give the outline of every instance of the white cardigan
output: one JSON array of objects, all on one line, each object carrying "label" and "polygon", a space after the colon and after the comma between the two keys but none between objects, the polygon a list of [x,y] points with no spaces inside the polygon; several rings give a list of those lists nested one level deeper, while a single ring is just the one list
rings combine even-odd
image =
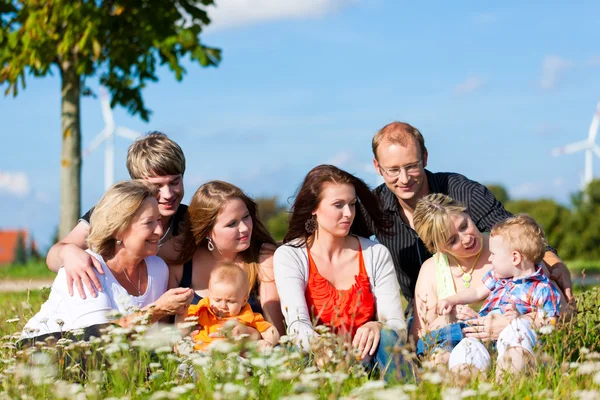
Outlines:
[{"label": "white cardigan", "polygon": [[[282,310],[288,329],[288,334],[295,337],[297,341],[305,350],[309,350],[309,338],[315,334],[305,297],[305,293],[309,275],[309,265],[306,245],[295,247],[288,245],[283,245],[276,250],[274,257],[274,271],[275,281],[280,298]],[[359,237],[366,271],[369,278],[370,286],[376,302],[377,320],[384,323],[386,327],[395,331],[404,342],[406,338],[406,325],[400,298],[400,290],[391,255],[385,246],[365,238]]]}]

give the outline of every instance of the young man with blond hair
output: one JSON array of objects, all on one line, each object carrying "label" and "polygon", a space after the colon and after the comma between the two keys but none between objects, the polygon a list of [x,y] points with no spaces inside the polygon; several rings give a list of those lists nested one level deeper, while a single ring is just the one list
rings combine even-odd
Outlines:
[{"label": "young man with blond hair", "polygon": [[[454,306],[486,300],[479,313],[482,317],[494,313],[509,313],[515,310],[519,318],[514,319],[500,332],[497,343],[498,358],[497,367],[497,377],[501,379],[503,372],[517,373],[533,362],[533,348],[537,340],[535,330],[545,325],[555,323],[560,311],[560,294],[544,274],[540,264],[547,247],[542,228],[529,215],[521,214],[496,224],[491,230],[489,243],[491,268],[482,279],[484,285],[466,290],[444,299],[438,300],[437,310],[440,315],[450,313]],[[452,371],[460,373],[473,367],[481,371],[487,370],[491,365],[490,354],[480,341],[472,338],[464,338],[451,352],[448,366]]]},{"label": "young man with blond hair", "polygon": [[[485,186],[456,173],[433,173],[427,170],[428,154],[424,139],[419,130],[404,122],[392,122],[377,132],[372,140],[373,160],[375,169],[384,178],[384,183],[375,189],[385,214],[393,225],[394,236],[380,235],[374,230],[377,239],[389,249],[393,258],[402,292],[408,301],[406,312],[411,314],[414,303],[414,291],[421,265],[432,256],[414,230],[413,216],[418,200],[431,193],[442,193],[448,195],[466,206],[468,214],[481,232],[489,232],[494,224],[512,216]],[[548,248],[544,255],[544,261],[550,269],[550,274],[562,288],[568,301],[572,301],[570,273],[552,249]]]},{"label": "young man with blond hair", "polygon": [[[164,233],[159,242],[159,246],[164,249],[163,245],[179,233],[179,226],[183,219],[187,209],[186,205],[181,204],[184,194],[183,180],[186,164],[184,153],[179,145],[162,133],[154,131],[149,133],[132,143],[128,150],[126,166],[132,179],[144,179],[157,187],[159,192],[158,205],[161,216],[161,222]],[[93,212],[93,207],[80,220],[76,227],[64,238],[57,243],[49,250],[46,261],[49,269],[56,272],[64,266],[67,278],[67,284],[70,295],[74,294],[74,285],[81,297],[85,299],[84,285],[94,298],[102,288],[94,269],[103,275],[102,266],[86,252],[90,219]],[[193,292],[188,289],[181,289],[182,296],[193,296]]]}]

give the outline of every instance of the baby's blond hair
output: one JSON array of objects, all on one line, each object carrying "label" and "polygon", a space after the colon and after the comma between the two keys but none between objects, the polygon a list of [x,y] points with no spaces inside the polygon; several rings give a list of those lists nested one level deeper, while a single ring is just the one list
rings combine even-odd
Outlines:
[{"label": "baby's blond hair", "polygon": [[249,282],[247,273],[239,266],[232,262],[224,262],[211,271],[208,284],[210,289],[210,285],[217,283],[233,283],[241,292],[243,288],[245,294],[249,294]]},{"label": "baby's blond hair", "polygon": [[543,229],[540,226],[532,217],[526,214],[520,214],[495,224],[490,233],[491,236],[500,236],[508,243],[512,251],[518,251],[523,257],[532,262],[537,264],[542,260],[546,250],[547,245]]}]

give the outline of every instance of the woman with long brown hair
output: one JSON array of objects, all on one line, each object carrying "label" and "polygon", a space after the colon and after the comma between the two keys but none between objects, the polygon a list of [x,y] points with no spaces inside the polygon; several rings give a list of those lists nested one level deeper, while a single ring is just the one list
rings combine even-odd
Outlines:
[{"label": "woman with long brown hair", "polygon": [[274,261],[275,278],[288,328],[288,334],[294,336],[298,344],[308,351],[310,343],[318,334],[314,331],[312,321],[328,326],[335,332],[346,337],[353,346],[358,349],[364,362],[375,361],[388,379],[398,378],[402,361],[398,353],[393,356],[391,347],[406,340],[406,326],[400,300],[400,291],[391,256],[384,246],[363,237],[367,232],[363,216],[367,212],[377,228],[384,232],[387,228],[377,198],[363,181],[334,166],[322,165],[310,171],[299,189],[293,206],[288,232],[284,239],[284,244],[276,251]]},{"label": "woman with long brown hair", "polygon": [[229,261],[237,264],[247,272],[249,278],[250,296],[249,302],[255,312],[262,313],[282,334],[285,333],[278,295],[273,276],[273,256],[276,246],[275,242],[258,217],[257,204],[240,189],[233,185],[222,181],[212,181],[202,185],[195,193],[188,207],[188,217],[183,228],[181,239],[175,245],[175,250],[179,255],[171,266],[170,275],[170,287],[192,287],[196,293],[196,301],[207,296],[209,276],[212,270],[223,262]]}]

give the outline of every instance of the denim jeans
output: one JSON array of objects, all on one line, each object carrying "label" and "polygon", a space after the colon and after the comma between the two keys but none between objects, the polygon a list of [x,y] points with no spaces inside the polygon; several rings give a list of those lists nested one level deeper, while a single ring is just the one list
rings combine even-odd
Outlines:
[{"label": "denim jeans", "polygon": [[412,377],[411,367],[404,359],[400,351],[400,347],[404,344],[400,340],[396,332],[388,329],[382,329],[380,333],[380,340],[379,345],[373,359],[370,363],[371,367],[375,366],[383,373],[385,382],[404,382]]}]

